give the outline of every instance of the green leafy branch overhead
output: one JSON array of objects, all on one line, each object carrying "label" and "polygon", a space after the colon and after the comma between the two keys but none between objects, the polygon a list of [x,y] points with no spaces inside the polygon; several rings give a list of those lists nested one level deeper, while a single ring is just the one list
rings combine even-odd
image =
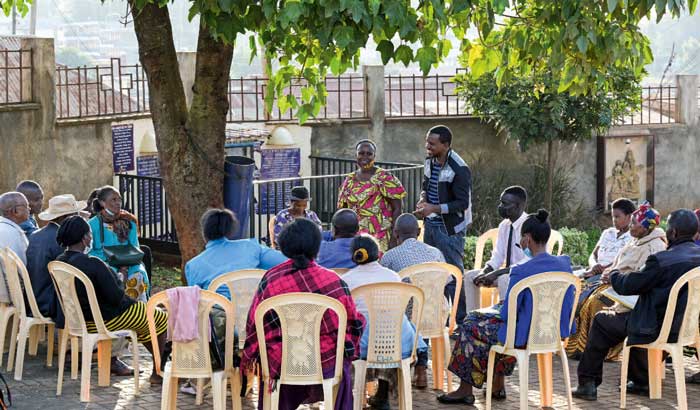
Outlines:
[{"label": "green leafy branch overhead", "polygon": [[[683,10],[695,11],[698,0],[615,0],[259,0],[193,0],[190,9],[190,18],[197,16],[214,37],[233,44],[239,34],[252,34],[249,44],[254,54],[262,44],[268,61],[278,62],[280,67],[271,74],[266,101],[269,109],[275,96],[281,107],[296,109],[301,121],[318,113],[327,96],[323,80],[327,73],[338,75],[358,66],[359,52],[373,40],[384,64],[391,62],[417,63],[424,74],[446,57],[452,46],[447,34],[452,31],[460,42],[460,62],[476,76],[493,72],[499,87],[515,78],[545,72],[553,74],[557,91],[578,94],[593,93],[611,88],[608,72],[611,68],[627,67],[640,76],[644,66],[653,60],[648,40],[640,30],[638,21],[655,13],[658,20],[668,13],[677,18]],[[8,15],[13,4],[24,14],[29,0],[0,0],[4,12]],[[284,95],[290,84],[303,78],[302,98]],[[136,12],[149,2],[164,7],[169,0],[135,0]],[[478,37],[475,41],[467,38],[468,29],[476,30]]]}]

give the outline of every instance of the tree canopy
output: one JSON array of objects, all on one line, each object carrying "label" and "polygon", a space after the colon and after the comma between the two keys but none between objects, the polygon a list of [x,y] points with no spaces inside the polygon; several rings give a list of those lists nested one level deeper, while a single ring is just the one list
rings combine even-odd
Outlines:
[{"label": "tree canopy", "polygon": [[[268,61],[278,61],[280,67],[271,74],[267,103],[271,105],[275,96],[282,110],[290,107],[297,110],[301,121],[318,113],[325,101],[326,91],[322,80],[329,72],[337,75],[358,66],[359,52],[372,37],[385,64],[391,60],[407,64],[417,62],[425,75],[448,54],[452,46],[447,34],[450,29],[460,42],[462,64],[470,67],[476,77],[485,73],[494,73],[497,85],[544,70],[551,72],[558,91],[579,94],[593,93],[611,88],[608,70],[614,67],[627,67],[639,75],[652,58],[648,40],[640,31],[638,24],[642,18],[655,16],[659,21],[667,12],[676,17],[686,8],[693,14],[697,5],[695,0],[644,0],[421,0],[417,2],[402,0],[193,0],[190,7],[190,18],[200,15],[200,23],[217,39],[232,45],[239,34],[248,34],[251,51],[255,54],[259,44],[263,46]],[[13,5],[24,15],[31,0],[0,0],[3,11],[8,15]],[[285,94],[285,87],[300,77],[305,80],[300,99]],[[164,8],[169,0],[134,0],[136,10],[152,3]],[[468,29],[476,29],[479,38],[471,41],[467,38]]]}]

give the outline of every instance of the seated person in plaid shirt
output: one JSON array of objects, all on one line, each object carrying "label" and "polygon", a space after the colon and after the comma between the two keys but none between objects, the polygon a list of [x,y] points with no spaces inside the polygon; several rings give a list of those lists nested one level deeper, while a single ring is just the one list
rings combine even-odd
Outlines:
[{"label": "seated person in plaid shirt", "polygon": [[[259,361],[259,349],[254,318],[257,308],[261,302],[274,296],[294,292],[307,292],[320,294],[334,298],[343,304],[347,313],[347,326],[345,340],[345,357],[343,371],[343,378],[338,389],[335,409],[353,409],[351,364],[360,354],[359,344],[365,323],[364,318],[357,310],[347,285],[332,271],[319,266],[315,261],[321,242],[321,234],[316,224],[306,219],[296,219],[283,229],[279,237],[279,245],[282,252],[289,260],[271,269],[263,276],[253,300],[249,313],[246,327],[247,335],[241,365],[242,372],[249,370]],[[324,377],[332,377],[334,369],[338,321],[336,315],[326,312],[321,328],[321,355]],[[280,393],[280,409],[296,409],[299,405],[322,401],[323,394],[321,385],[307,386],[282,385]],[[265,319],[265,336],[270,373],[273,379],[279,378],[282,356],[282,339],[278,320],[272,317]],[[262,409],[262,394],[259,394],[259,408]]]}]

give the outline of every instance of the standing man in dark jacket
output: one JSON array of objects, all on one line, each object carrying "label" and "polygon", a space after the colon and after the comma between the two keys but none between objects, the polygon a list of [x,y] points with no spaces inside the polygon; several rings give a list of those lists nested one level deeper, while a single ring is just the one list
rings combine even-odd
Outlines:
[{"label": "standing man in dark jacket", "polygon": [[[601,277],[601,282],[610,284],[619,295],[639,295],[639,299],[631,312],[604,311],[597,314],[592,323],[588,341],[578,368],[579,385],[573,395],[584,400],[597,400],[597,387],[602,381],[603,363],[609,349],[628,339],[628,344],[644,344],[653,342],[659,336],[671,289],[675,282],[688,271],[700,265],[700,248],[692,241],[698,229],[698,219],[691,210],[681,209],[671,213],[668,218],[668,227],[666,233],[669,244],[668,249],[648,257],[642,271],[623,274],[618,271],[613,271]],[[630,350],[628,394],[648,394],[648,371],[646,351],[638,349]],[[679,295],[669,338],[672,343],[676,340],[687,301],[687,290],[683,289]]]},{"label": "standing man in dark jacket", "polygon": [[[440,250],[444,256],[446,261],[464,271],[463,262],[466,230],[472,220],[471,207],[471,172],[465,161],[451,149],[452,134],[449,128],[441,124],[430,129],[426,135],[426,149],[428,157],[425,162],[423,188],[415,213],[424,218],[424,242]],[[461,292],[456,318],[459,323],[466,316],[464,292]],[[454,279],[445,289],[445,294],[450,300],[454,299],[456,283]]]}]

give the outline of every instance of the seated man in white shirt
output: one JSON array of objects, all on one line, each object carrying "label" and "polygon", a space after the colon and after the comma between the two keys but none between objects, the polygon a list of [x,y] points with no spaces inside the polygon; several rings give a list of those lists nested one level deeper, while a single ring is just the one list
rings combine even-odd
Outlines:
[{"label": "seated man in white shirt", "polygon": [[[29,208],[29,204],[25,196],[18,192],[8,192],[0,195],[0,248],[7,247],[16,253],[19,258],[26,264],[26,252],[28,241],[26,236],[20,225],[28,220],[30,215]],[[4,272],[0,281],[0,302],[5,303],[10,303],[9,294],[6,283]]]},{"label": "seated man in white shirt", "polygon": [[518,245],[521,237],[520,229],[527,216],[525,212],[527,198],[527,194],[524,188],[520,186],[512,186],[505,189],[501,195],[498,210],[499,215],[505,219],[498,226],[498,237],[490,259],[482,270],[473,270],[466,273],[463,282],[467,311],[478,309],[480,305],[480,287],[498,287],[500,299],[505,297],[508,287],[510,267],[526,259],[525,255]]}]

